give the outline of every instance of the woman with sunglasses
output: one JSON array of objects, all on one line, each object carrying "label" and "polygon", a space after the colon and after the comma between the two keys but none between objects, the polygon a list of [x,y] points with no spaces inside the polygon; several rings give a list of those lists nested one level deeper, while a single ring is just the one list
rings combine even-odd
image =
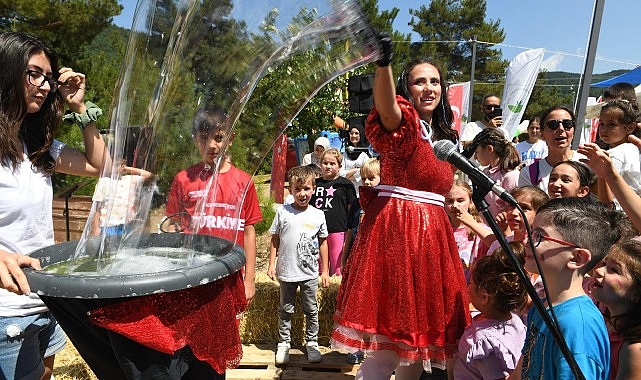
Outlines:
[{"label": "woman with sunglasses", "polygon": [[578,161],[586,157],[570,149],[574,135],[576,123],[576,117],[570,109],[564,106],[554,106],[544,111],[541,115],[541,132],[542,138],[546,143],[548,148],[548,152],[547,156],[530,164],[522,169],[519,177],[518,186],[536,186],[540,188],[544,191],[548,190],[549,177],[553,167],[559,163],[565,161]]},{"label": "woman with sunglasses", "polygon": [[[5,334],[0,341],[0,378],[50,379],[55,354],[64,348],[66,337],[39,297],[31,292],[21,267],[29,266],[40,270],[39,260],[22,255],[54,244],[52,213],[53,194],[51,176],[56,171],[69,174],[97,176],[101,172],[106,152],[105,145],[94,123],[97,113],[88,109],[83,99],[85,94],[85,76],[68,68],[58,68],[56,54],[36,38],[25,34],[5,32],[0,34],[0,100],[0,154],[2,161],[0,168],[0,250],[0,330]],[[61,122],[64,103],[81,127],[85,148],[84,152],[77,151],[53,138]]]}]

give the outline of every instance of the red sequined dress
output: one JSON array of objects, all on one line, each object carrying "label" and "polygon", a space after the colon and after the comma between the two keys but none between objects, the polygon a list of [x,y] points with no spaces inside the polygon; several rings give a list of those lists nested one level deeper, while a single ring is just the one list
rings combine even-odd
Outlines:
[{"label": "red sequined dress", "polygon": [[[239,333],[239,314],[246,309],[245,293],[242,273],[238,271],[214,282],[181,290],[138,297],[90,311],[92,322],[160,352],[171,354],[188,344],[197,358],[208,363],[219,373],[238,365],[242,356],[242,348]],[[253,225],[261,221],[262,217],[255,187],[249,175],[233,166],[227,171],[218,175],[216,192],[211,189],[200,232],[233,240],[242,247],[244,243],[244,225]],[[204,165],[200,163],[178,173],[173,182],[166,210],[168,215],[187,210],[190,215],[195,214],[196,203],[202,198],[211,174],[203,176]],[[240,210],[236,210],[241,199]]]},{"label": "red sequined dress", "polygon": [[445,359],[455,352],[458,339],[470,320],[466,281],[451,226],[443,206],[444,196],[452,187],[453,173],[450,165],[436,159],[429,139],[414,108],[404,98],[396,97],[403,114],[400,128],[390,133],[381,126],[375,108],[370,114],[365,125],[368,139],[381,156],[381,185],[375,188],[361,187],[361,203],[365,213],[343,275],[334,319],[336,323],[332,336],[332,346],[350,351],[395,350],[405,363],[422,360],[425,368],[445,368]]}]

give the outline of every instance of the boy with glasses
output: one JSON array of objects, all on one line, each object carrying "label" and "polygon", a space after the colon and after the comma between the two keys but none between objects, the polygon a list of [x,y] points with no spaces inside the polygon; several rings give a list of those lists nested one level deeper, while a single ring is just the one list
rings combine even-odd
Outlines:
[{"label": "boy with glasses", "polygon": [[460,140],[464,148],[468,146],[480,131],[486,128],[497,128],[501,127],[503,123],[502,116],[497,112],[500,112],[501,102],[499,97],[493,94],[489,94],[484,96],[481,106],[481,111],[483,115],[483,120],[467,123],[461,132]]},{"label": "boy with glasses", "polygon": [[[538,209],[532,227],[531,236],[534,252],[527,243],[525,270],[541,274],[546,280],[548,292],[545,307],[553,307],[560,331],[572,356],[586,379],[608,379],[610,351],[608,334],[602,315],[593,302],[585,293],[582,286],[585,274],[604,258],[610,246],[615,243],[621,234],[621,230],[611,212],[601,205],[576,198],[562,198],[551,200]],[[574,377],[570,367],[548,327],[545,323],[537,308],[531,308],[527,318],[527,336],[519,364],[511,379],[570,379]]]}]

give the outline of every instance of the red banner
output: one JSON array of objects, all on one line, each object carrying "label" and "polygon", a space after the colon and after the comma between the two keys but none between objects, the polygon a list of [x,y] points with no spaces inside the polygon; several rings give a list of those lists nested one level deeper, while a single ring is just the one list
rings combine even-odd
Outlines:
[{"label": "red banner", "polygon": [[285,134],[281,134],[275,141],[272,159],[272,168],[270,186],[270,192],[274,198],[276,203],[284,203],[284,186],[287,167],[286,168],[287,152],[287,137]]},{"label": "red banner", "polygon": [[447,92],[448,98],[454,117],[453,127],[460,135],[461,131],[461,120],[463,108],[464,94],[464,87],[462,84],[456,85],[450,85]]}]

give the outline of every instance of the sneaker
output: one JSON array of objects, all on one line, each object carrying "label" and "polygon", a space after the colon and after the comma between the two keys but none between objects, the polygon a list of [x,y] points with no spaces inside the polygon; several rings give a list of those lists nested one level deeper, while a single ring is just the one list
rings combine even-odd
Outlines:
[{"label": "sneaker", "polygon": [[318,343],[316,342],[308,342],[306,346],[308,362],[312,363],[316,363],[321,362],[321,354],[318,348]]},{"label": "sneaker", "polygon": [[289,357],[290,343],[286,342],[280,342],[277,347],[277,351],[275,356],[275,360],[276,364],[287,364],[289,361]]},{"label": "sneaker", "polygon": [[347,356],[346,361],[351,364],[359,364],[363,362],[364,358],[364,353],[361,351],[357,351],[353,353],[349,353]]}]

